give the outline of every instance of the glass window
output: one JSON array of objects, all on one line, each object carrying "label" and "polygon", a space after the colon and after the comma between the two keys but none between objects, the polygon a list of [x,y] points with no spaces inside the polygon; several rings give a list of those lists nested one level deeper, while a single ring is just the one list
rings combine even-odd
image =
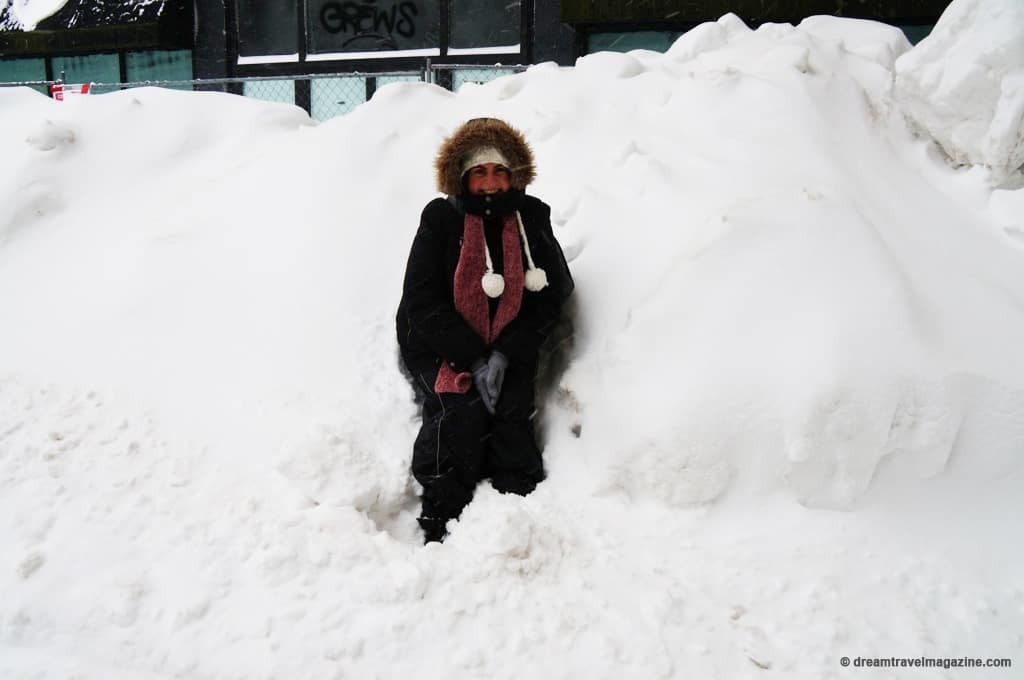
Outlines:
[{"label": "glass window", "polygon": [[514,47],[514,51],[519,52],[521,16],[520,2],[516,0],[451,0],[450,9],[450,46],[449,53],[456,53],[460,50],[495,47]]},{"label": "glass window", "polygon": [[422,82],[422,78],[420,76],[412,75],[406,76],[380,76],[375,78],[375,89],[379,89],[387,84],[407,82]]},{"label": "glass window", "polygon": [[632,31],[630,32],[615,32],[595,33],[588,35],[588,53],[604,51],[626,52],[636,49],[643,49],[661,52],[665,52],[682,33],[675,31]]},{"label": "glass window", "polygon": [[404,51],[419,55],[439,54],[440,12],[440,0],[364,0],[343,2],[336,0],[309,0],[307,20],[308,50],[310,60],[329,58],[321,55],[348,54],[362,56],[389,56],[389,52]]},{"label": "glass window", "polygon": [[502,76],[515,73],[515,69],[479,69],[468,68],[454,70],[452,74],[452,91],[458,91],[465,83],[474,83],[481,84],[495,79]]},{"label": "glass window", "polygon": [[297,4],[294,0],[237,0],[239,57],[284,56],[292,57],[297,60],[298,47]]},{"label": "glass window", "polygon": [[105,83],[120,83],[120,65],[118,55],[114,54],[97,54],[93,55],[67,56],[63,57],[56,56],[51,58],[53,74],[55,78],[59,78],[62,70],[65,74],[64,82],[68,84],[88,83],[92,82]]},{"label": "glass window", "polygon": [[0,82],[17,82],[42,80],[46,80],[45,60],[41,58],[37,59],[0,59]]},{"label": "glass window", "polygon": [[362,77],[341,77],[339,78],[321,78],[311,79],[311,117],[316,120],[321,121],[351,112],[357,106],[366,101],[366,79]]},{"label": "glass window", "polygon": [[[177,50],[173,51],[160,51],[130,52],[125,55],[127,78],[129,82],[150,81],[158,81],[191,80],[193,76],[191,51],[186,50]],[[181,89],[191,89],[191,86],[176,86]]]},{"label": "glass window", "polygon": [[[41,81],[46,80],[45,59],[0,59],[0,82],[12,82]],[[33,88],[44,94],[49,94],[47,86],[34,86]]]},{"label": "glass window", "polygon": [[243,95],[266,101],[278,102],[295,105],[295,82],[291,80],[272,80],[268,81],[252,81],[244,83]]}]

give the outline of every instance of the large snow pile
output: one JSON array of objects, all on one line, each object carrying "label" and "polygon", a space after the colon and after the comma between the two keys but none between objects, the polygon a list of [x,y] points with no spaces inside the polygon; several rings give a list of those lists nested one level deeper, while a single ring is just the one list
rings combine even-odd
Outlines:
[{"label": "large snow pile", "polygon": [[[454,95],[425,83],[389,85],[354,113],[317,126],[295,108],[223,95],[142,89],[55,102],[26,89],[0,93],[0,480],[0,676],[54,678],[583,677],[846,678],[840,656],[1024,658],[1024,553],[1016,540],[1024,443],[1024,252],[1008,216],[1021,191],[992,192],[979,174],[955,170],[908,130],[892,94],[893,63],[909,46],[887,27],[827,18],[750,30],[729,16],[685,34],[669,53],[594,54],[568,69],[546,64]],[[408,463],[418,423],[410,390],[397,368],[393,323],[408,246],[432,189],[432,157],[443,135],[477,114],[501,116],[524,130],[536,150],[540,174],[532,191],[548,201],[577,282],[575,334],[564,373],[545,401],[543,431],[550,478],[527,498],[500,496],[484,484],[444,545],[421,547]],[[919,678],[961,677],[955,670],[913,669]],[[1011,678],[1014,670],[982,668],[972,677]]]},{"label": "large snow pile", "polygon": [[958,163],[983,165],[989,169],[991,183],[997,187],[1024,167],[1024,3],[1005,0],[959,0],[948,7],[929,36],[896,63],[895,93],[900,104],[912,120],[936,139],[948,155]]}]

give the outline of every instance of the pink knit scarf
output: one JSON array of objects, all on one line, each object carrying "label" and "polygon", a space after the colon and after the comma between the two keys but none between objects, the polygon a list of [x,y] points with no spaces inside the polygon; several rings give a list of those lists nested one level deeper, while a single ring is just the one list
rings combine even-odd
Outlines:
[{"label": "pink knit scarf", "polygon": [[[489,303],[481,282],[486,271],[485,240],[483,219],[479,216],[466,214],[464,221],[463,241],[454,277],[454,301],[456,309],[471,328],[490,346],[500,333],[517,315],[520,309],[523,294],[524,274],[517,220],[514,214],[505,216],[502,233],[504,292],[501,296],[493,323],[490,318]],[[472,384],[472,372],[456,373],[447,362],[442,362],[435,384],[435,393],[467,393]]]}]

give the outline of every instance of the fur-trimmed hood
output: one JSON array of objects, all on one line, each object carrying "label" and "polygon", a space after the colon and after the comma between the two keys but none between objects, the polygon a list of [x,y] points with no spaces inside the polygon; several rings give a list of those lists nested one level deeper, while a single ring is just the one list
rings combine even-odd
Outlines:
[{"label": "fur-trimmed hood", "polygon": [[436,183],[438,191],[450,195],[459,195],[463,194],[462,177],[462,162],[475,150],[481,147],[494,147],[508,160],[512,188],[522,190],[535,178],[535,171],[533,154],[522,133],[503,121],[493,118],[476,118],[466,122],[442,143],[435,160]]}]

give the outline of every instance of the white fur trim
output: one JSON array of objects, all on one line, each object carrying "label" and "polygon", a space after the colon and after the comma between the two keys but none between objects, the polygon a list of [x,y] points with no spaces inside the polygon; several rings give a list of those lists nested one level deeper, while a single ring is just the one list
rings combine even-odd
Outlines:
[{"label": "white fur trim", "polygon": [[503,294],[505,285],[503,275],[490,272],[483,275],[482,280],[482,286],[485,293],[491,298],[497,298]]},{"label": "white fur trim", "polygon": [[537,268],[528,270],[525,274],[524,283],[526,289],[532,292],[537,292],[545,288],[548,284],[546,273],[543,269]]},{"label": "white fur trim", "polygon": [[463,176],[470,168],[486,163],[496,163],[508,167],[508,162],[500,152],[495,147],[479,147],[472,152],[464,161],[462,165],[462,172]]}]

